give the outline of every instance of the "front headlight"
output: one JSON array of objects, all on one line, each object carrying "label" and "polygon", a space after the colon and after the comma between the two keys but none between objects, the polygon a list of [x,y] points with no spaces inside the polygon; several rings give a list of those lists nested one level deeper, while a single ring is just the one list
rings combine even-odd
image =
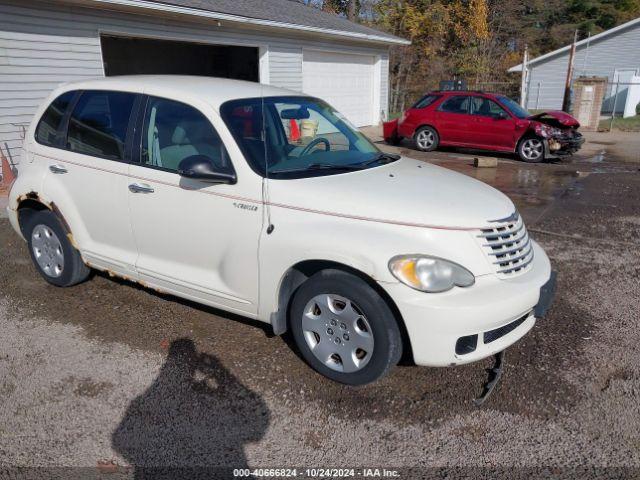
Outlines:
[{"label": "front headlight", "polygon": [[536,134],[544,138],[549,138],[553,136],[561,135],[563,133],[559,129],[543,124],[537,124],[535,128]]},{"label": "front headlight", "polygon": [[401,255],[392,258],[389,262],[389,268],[394,277],[406,285],[419,291],[434,293],[443,292],[449,290],[455,286],[468,287],[474,284],[475,278],[472,273],[460,265],[440,258],[423,255]]}]

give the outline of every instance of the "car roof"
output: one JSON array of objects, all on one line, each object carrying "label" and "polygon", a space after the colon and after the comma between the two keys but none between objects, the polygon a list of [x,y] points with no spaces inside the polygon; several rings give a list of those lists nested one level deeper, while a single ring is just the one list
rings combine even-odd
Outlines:
[{"label": "car roof", "polygon": [[493,98],[504,95],[498,93],[486,92],[478,90],[437,90],[428,93],[430,94],[445,95],[483,95],[489,97],[493,97]]},{"label": "car roof", "polygon": [[59,88],[56,94],[72,90],[109,90],[133,92],[178,99],[193,99],[206,102],[217,108],[227,101],[236,99],[275,96],[303,96],[302,93],[253,82],[212,77],[179,75],[131,75],[123,76],[105,77],[80,81],[66,84]]}]

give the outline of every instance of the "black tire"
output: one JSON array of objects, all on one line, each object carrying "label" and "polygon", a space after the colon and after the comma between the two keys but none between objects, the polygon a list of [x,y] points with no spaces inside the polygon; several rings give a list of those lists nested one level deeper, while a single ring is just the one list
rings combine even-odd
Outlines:
[{"label": "black tire", "polygon": [[[426,152],[432,151],[438,148],[439,144],[439,136],[437,131],[433,128],[429,126],[423,126],[418,128],[414,134],[414,142],[416,149],[421,151]],[[431,139],[430,141],[423,142],[421,136],[425,136]]]},{"label": "black tire", "polygon": [[386,143],[390,145],[395,146],[399,145],[401,143],[402,137],[401,137],[396,134],[393,135],[393,136],[384,139]]},{"label": "black tire", "polygon": [[[390,308],[380,295],[362,279],[352,274],[337,270],[324,270],[312,276],[296,291],[289,313],[289,322],[294,339],[303,357],[311,367],[321,374],[334,381],[350,385],[361,385],[373,382],[384,376],[394,366],[399,362],[402,354],[402,345],[401,334],[396,320]],[[359,370],[349,373],[333,369],[316,357],[306,339],[302,323],[306,307],[316,296],[326,294],[335,295],[349,300],[364,317],[373,337],[372,351],[367,361]],[[336,339],[323,329],[331,327],[320,323],[323,337],[313,334],[317,342],[327,341],[326,345],[333,346]],[[354,337],[358,334],[349,328],[355,329],[355,323],[342,330],[339,316],[336,337],[343,336],[346,332]],[[353,348],[345,342],[356,339],[347,337],[343,344],[345,349]],[[329,315],[333,315],[329,310]]]},{"label": "black tire", "polygon": [[[90,269],[84,263],[78,250],[71,245],[66,232],[57,216],[53,212],[46,210],[35,212],[27,217],[25,226],[23,230],[27,239],[28,246],[32,261],[37,270],[46,281],[53,285],[61,287],[68,287],[79,283],[87,279],[90,273]],[[62,270],[59,276],[52,276],[43,270],[37,260],[33,244],[33,231],[40,226],[45,226],[55,233],[63,253]]]},{"label": "black tire", "polygon": [[[539,163],[545,160],[545,149],[544,140],[536,136],[529,135],[523,138],[519,141],[517,151],[518,157],[523,161],[529,163]],[[539,147],[539,153],[535,154],[538,150]]]}]

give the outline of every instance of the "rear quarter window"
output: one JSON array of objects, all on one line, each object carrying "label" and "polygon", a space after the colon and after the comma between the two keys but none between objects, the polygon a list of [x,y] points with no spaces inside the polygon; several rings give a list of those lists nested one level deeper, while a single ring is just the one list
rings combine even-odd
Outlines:
[{"label": "rear quarter window", "polygon": [[36,128],[35,134],[35,138],[38,143],[48,146],[58,146],[58,130],[62,120],[70,104],[73,100],[77,92],[75,91],[70,91],[59,96],[51,103],[42,116]]},{"label": "rear quarter window", "polygon": [[441,96],[435,95],[426,95],[417,102],[416,103],[412,108],[419,109],[425,108],[430,105],[434,103]]}]

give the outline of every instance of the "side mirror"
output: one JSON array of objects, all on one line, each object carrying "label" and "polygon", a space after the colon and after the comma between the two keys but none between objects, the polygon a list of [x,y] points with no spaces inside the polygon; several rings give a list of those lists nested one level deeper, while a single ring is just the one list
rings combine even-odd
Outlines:
[{"label": "side mirror", "polygon": [[178,172],[180,176],[205,182],[216,184],[235,184],[237,180],[234,172],[222,172],[215,169],[212,164],[209,158],[203,155],[192,155],[182,160],[178,166]]},{"label": "side mirror", "polygon": [[499,120],[505,120],[509,118],[509,115],[505,112],[499,112],[495,114],[494,118],[498,119]]}]

